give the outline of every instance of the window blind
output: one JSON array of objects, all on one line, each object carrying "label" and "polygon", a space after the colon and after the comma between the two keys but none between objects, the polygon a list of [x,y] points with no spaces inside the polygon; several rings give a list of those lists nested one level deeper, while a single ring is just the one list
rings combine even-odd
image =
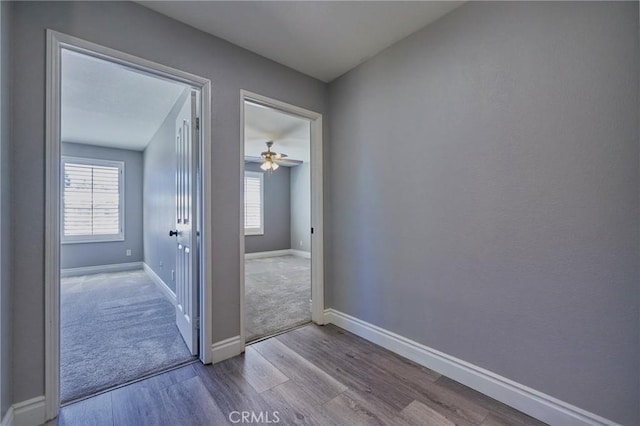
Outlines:
[{"label": "window blind", "polygon": [[65,237],[119,235],[122,231],[120,220],[121,199],[120,188],[121,167],[109,166],[64,162],[64,198],[63,203],[64,209],[63,214],[64,222],[63,231]]},{"label": "window blind", "polygon": [[262,189],[263,179],[261,173],[246,173],[244,180],[244,224],[245,230],[253,230],[262,232],[263,204]]}]

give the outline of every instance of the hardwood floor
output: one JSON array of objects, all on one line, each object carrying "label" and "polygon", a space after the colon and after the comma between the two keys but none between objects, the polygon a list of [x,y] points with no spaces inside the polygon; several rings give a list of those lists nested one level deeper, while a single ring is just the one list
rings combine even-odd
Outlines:
[{"label": "hardwood floor", "polygon": [[246,347],[245,354],[214,365],[192,364],[64,407],[52,425],[182,425],[269,424],[334,425],[427,425],[439,426],[462,425],[543,425],[539,421],[443,376],[403,358],[337,327],[309,325]]}]

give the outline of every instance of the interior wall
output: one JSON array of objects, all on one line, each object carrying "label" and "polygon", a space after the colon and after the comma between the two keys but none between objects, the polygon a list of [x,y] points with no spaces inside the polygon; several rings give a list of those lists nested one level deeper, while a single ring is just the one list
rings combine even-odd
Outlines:
[{"label": "interior wall", "polygon": [[13,373],[13,401],[24,401],[44,393],[44,252],[45,112],[46,28],[55,30],[210,79],[212,83],[212,115],[202,120],[210,120],[212,133],[212,187],[210,197],[213,221],[212,228],[213,251],[208,261],[212,270],[213,297],[212,340],[216,342],[240,335],[239,238],[241,202],[240,157],[241,143],[240,134],[241,88],[321,113],[326,113],[326,84],[131,2],[17,2],[12,5],[13,91],[21,95],[12,99],[14,115],[12,146],[12,160],[14,164],[30,164],[13,170],[12,180],[13,198],[12,229],[20,238],[14,239],[13,279],[21,285],[16,286],[12,300],[14,308]]},{"label": "interior wall", "polygon": [[[124,241],[61,244],[60,261],[62,269],[136,262],[143,261],[142,226],[142,200],[143,196],[142,187],[142,152],[138,151],[109,148],[66,142],[62,144],[62,156],[70,156],[118,161],[123,161],[125,165],[124,174],[125,178],[124,187],[125,196],[124,203]],[[131,256],[126,256],[126,249],[131,249]]]},{"label": "interior wall", "polygon": [[311,252],[311,204],[310,163],[306,162],[298,166],[291,168],[291,240],[290,244],[292,249],[307,252]]},{"label": "interior wall", "polygon": [[331,144],[336,147],[330,155],[331,209],[330,270],[327,281],[329,306],[622,424],[640,424],[638,301],[639,210],[638,123],[638,2],[469,2],[425,29],[397,44],[330,84]]},{"label": "interior wall", "polygon": [[11,119],[10,101],[11,83],[10,25],[12,21],[11,5],[7,2],[0,2],[0,420],[3,419],[12,402],[12,341],[11,264],[11,223],[10,216],[11,210],[10,155]]},{"label": "interior wall", "polygon": [[264,173],[264,186],[263,190],[264,202],[264,235],[245,235],[245,253],[250,253],[270,251],[290,249],[291,222],[290,209],[290,169],[287,167],[281,167],[276,171],[270,173],[266,173],[261,170],[258,163],[245,162],[245,171]]},{"label": "interior wall", "polygon": [[184,93],[180,96],[160,127],[147,146],[143,154],[143,192],[144,196],[143,217],[143,241],[144,261],[163,281],[175,293],[175,281],[172,273],[176,268],[176,246],[175,237],[168,237],[168,231],[176,228],[176,120],[179,113],[186,101],[190,102],[189,89],[185,89]]}]

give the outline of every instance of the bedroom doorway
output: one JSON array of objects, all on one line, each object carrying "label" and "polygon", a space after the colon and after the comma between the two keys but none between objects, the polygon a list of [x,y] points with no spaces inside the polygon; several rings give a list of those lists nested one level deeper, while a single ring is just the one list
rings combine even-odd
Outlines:
[{"label": "bedroom doorway", "polygon": [[322,162],[321,115],[255,94],[242,92],[242,143],[241,270],[241,323],[244,343],[251,343],[309,322],[323,323],[322,230],[321,166]]},{"label": "bedroom doorway", "polygon": [[61,239],[60,254],[61,268],[60,309],[61,331],[61,401],[68,402],[195,360],[198,353],[196,320],[198,289],[195,236],[197,210],[195,200],[198,131],[196,127],[199,92],[190,86],[68,49],[61,49]]},{"label": "bedroom doorway", "polygon": [[194,361],[211,362],[210,307],[211,282],[209,266],[202,259],[210,249],[210,169],[209,123],[199,117],[210,115],[210,84],[208,80],[59,33],[48,30],[47,179],[46,266],[47,307],[46,376],[46,418],[56,417],[61,402],[70,402]]}]

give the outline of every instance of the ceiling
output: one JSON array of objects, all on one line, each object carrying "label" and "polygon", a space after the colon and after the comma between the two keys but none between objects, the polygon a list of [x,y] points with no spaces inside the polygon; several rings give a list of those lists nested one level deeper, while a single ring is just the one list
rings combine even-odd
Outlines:
[{"label": "ceiling", "polygon": [[144,73],[124,66],[63,49],[62,55],[61,122],[61,136],[63,142],[73,142],[115,148],[143,151],[167,116],[173,106],[187,86]]},{"label": "ceiling", "polygon": [[270,108],[248,102],[245,102],[245,157],[260,157],[261,152],[266,151],[265,141],[274,141],[272,151],[287,154],[289,159],[310,162],[310,121]]},{"label": "ceiling", "polygon": [[253,1],[139,1],[140,4],[163,14],[323,81],[329,82],[395,43],[438,19],[463,3],[462,1]]}]

